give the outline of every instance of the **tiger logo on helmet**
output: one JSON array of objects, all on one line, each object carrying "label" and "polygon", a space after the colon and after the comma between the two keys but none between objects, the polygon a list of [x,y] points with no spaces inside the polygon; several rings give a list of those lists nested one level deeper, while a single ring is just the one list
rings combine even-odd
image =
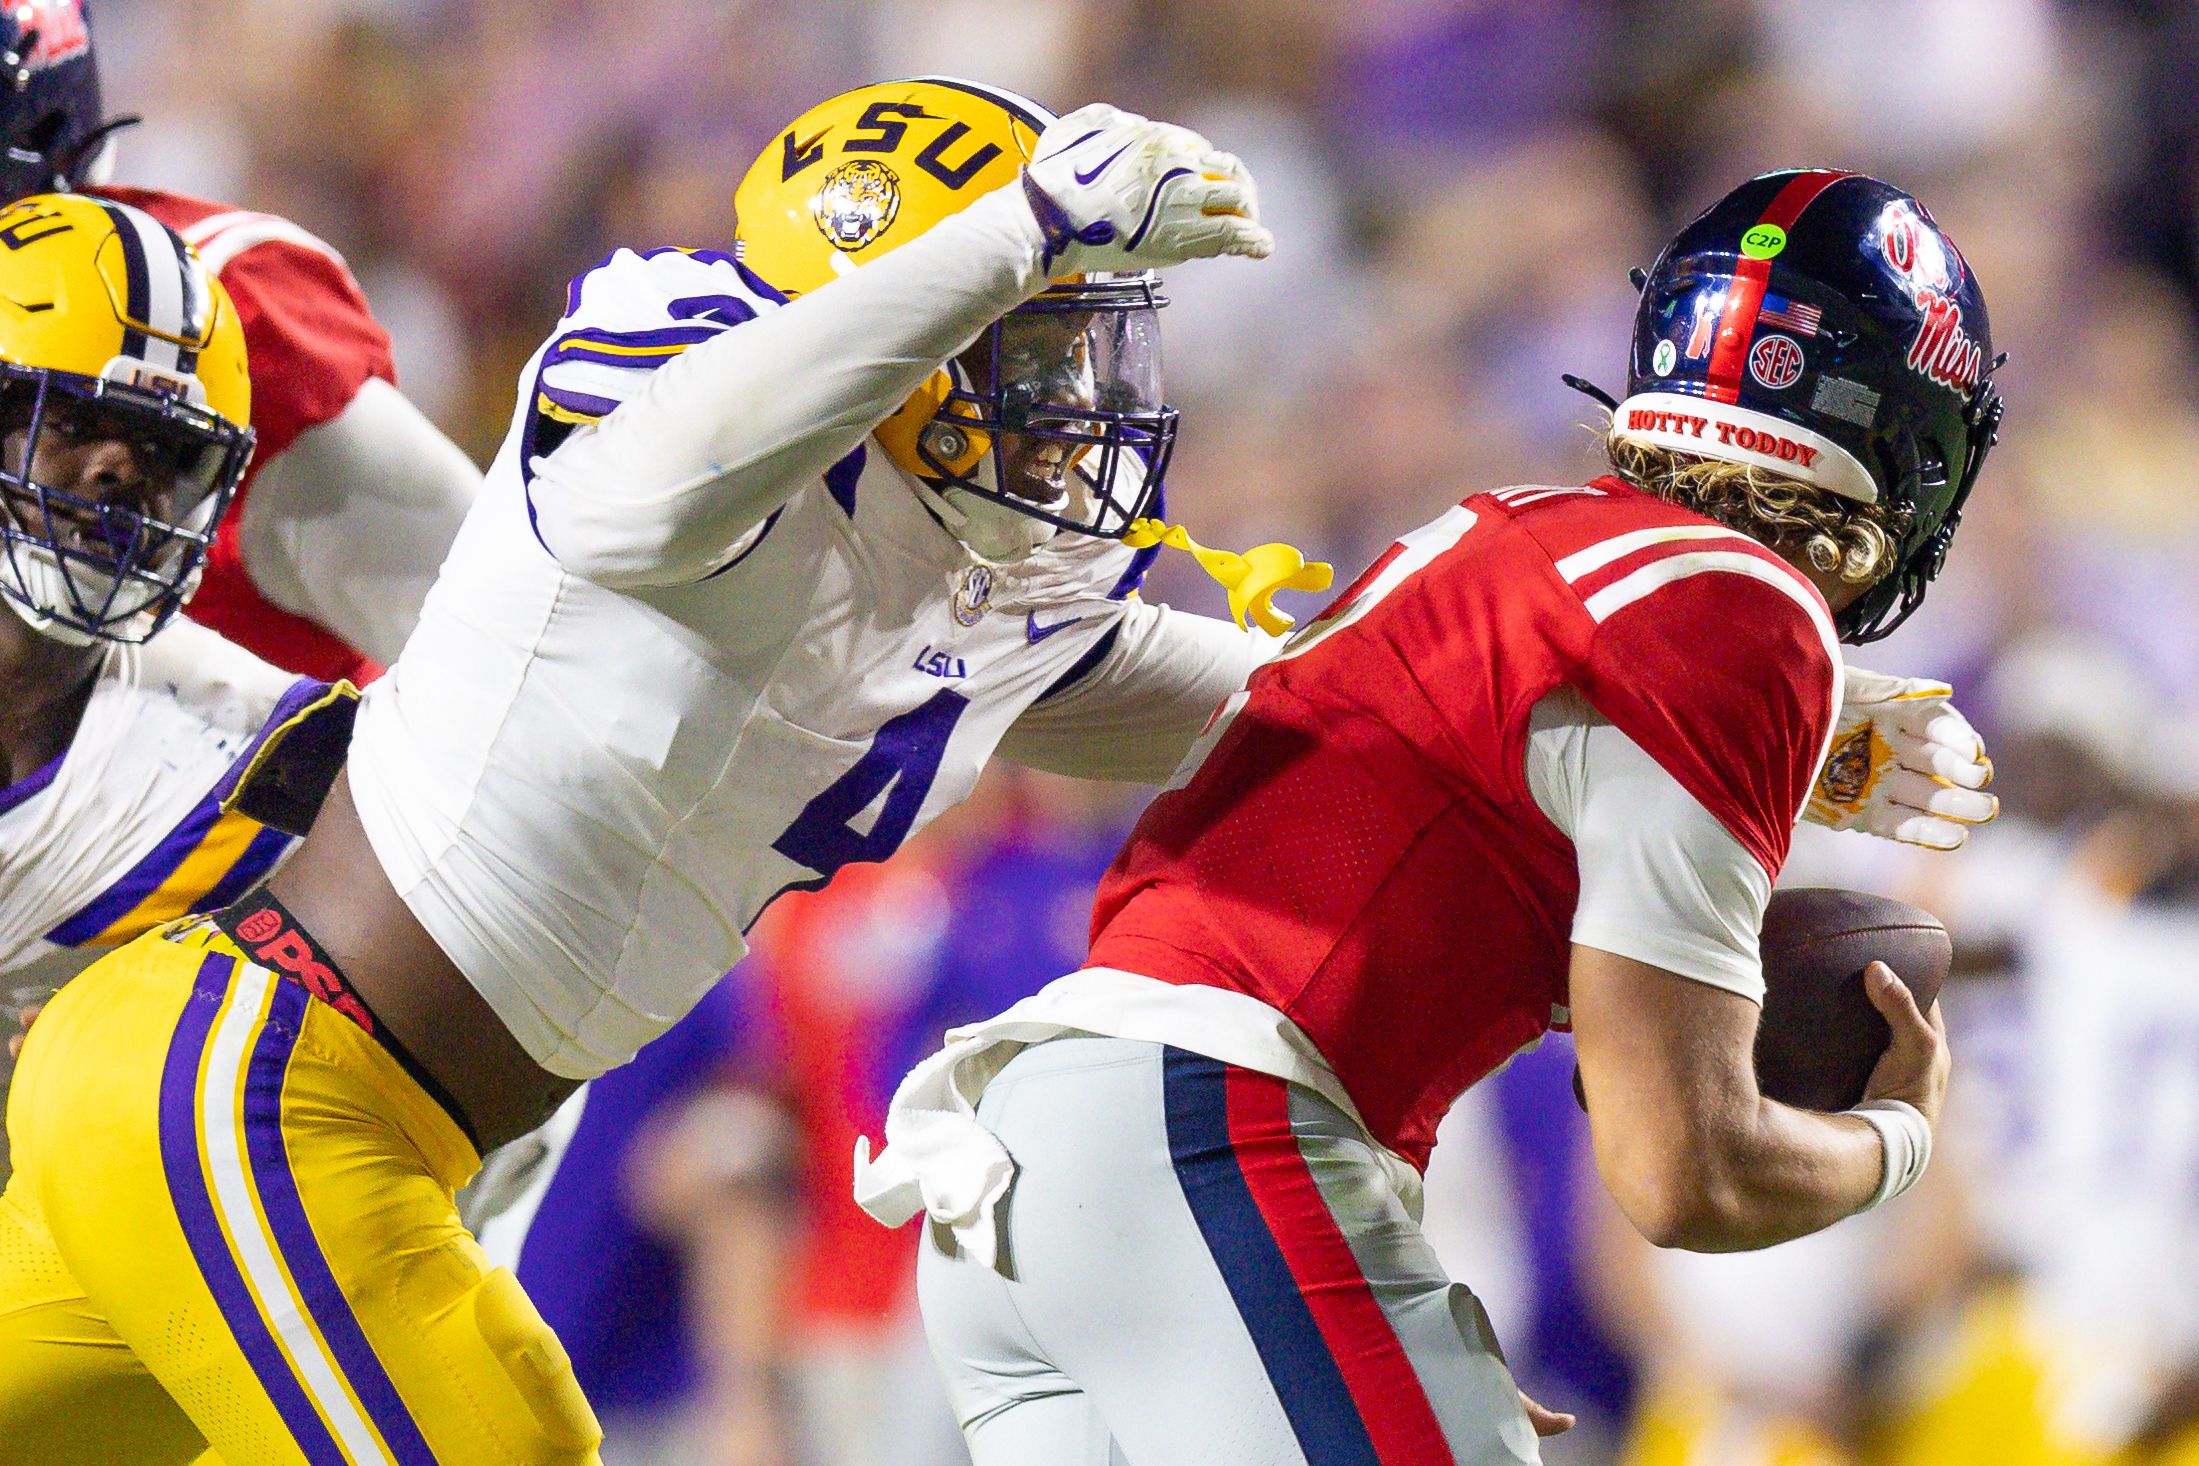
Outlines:
[{"label": "tiger logo on helmet", "polygon": [[[0,463],[0,597],[39,633],[70,643],[145,641],[177,613],[195,586],[217,525],[251,459],[250,390],[242,325],[223,286],[176,233],[138,208],[77,195],[32,195],[0,211]],[[84,452],[112,445],[97,474],[70,467]]]},{"label": "tiger logo on helmet", "polygon": [[[1060,280],[989,328],[972,349],[949,361],[875,432],[878,445],[951,520],[960,495],[985,500],[1047,527],[1115,538],[1160,505],[1160,488],[1174,439],[1177,413],[1161,399],[1157,309],[1165,303],[1154,276],[1142,274]],[[1015,184],[1054,115],[1026,97],[979,83],[932,75],[866,86],[822,102],[793,120],[753,163],[736,190],[736,260],[753,278],[784,298],[804,295],[924,234],[991,191]],[[1060,483],[1039,483],[1010,460],[1019,453],[1054,464]]]},{"label": "tiger logo on helmet", "polygon": [[892,169],[871,159],[845,162],[826,175],[810,206],[817,228],[835,248],[845,252],[860,250],[874,242],[893,223],[900,205],[900,181]]}]

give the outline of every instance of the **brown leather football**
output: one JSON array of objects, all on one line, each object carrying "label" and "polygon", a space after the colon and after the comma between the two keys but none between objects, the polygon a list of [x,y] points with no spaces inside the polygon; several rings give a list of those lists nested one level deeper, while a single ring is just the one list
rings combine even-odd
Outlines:
[{"label": "brown leather football", "polygon": [[[1926,911],[1890,898],[1838,888],[1792,888],[1775,891],[1767,905],[1760,946],[1766,993],[1754,1054],[1760,1088],[1765,1095],[1793,1106],[1827,1112],[1849,1109],[1861,1100],[1871,1072],[1890,1041],[1890,1028],[1870,1002],[1861,978],[1870,961],[1884,961],[1909,985],[1920,1009],[1928,1014],[1952,963],[1951,944],[1943,924]],[[1573,1091],[1583,1110],[1588,1106],[1577,1066]]]},{"label": "brown leather football", "polygon": [[1775,891],[1767,907],[1760,943],[1767,994],[1754,1052],[1760,1087],[1767,1096],[1797,1107],[1830,1112],[1850,1108],[1861,1100],[1870,1074],[1890,1041],[1890,1028],[1869,1001],[1861,975],[1871,960],[1884,961],[1908,984],[1921,1010],[1928,1014],[1952,963],[1951,943],[1942,922],[1927,912],[1891,898],[1836,888],[1793,888]]}]

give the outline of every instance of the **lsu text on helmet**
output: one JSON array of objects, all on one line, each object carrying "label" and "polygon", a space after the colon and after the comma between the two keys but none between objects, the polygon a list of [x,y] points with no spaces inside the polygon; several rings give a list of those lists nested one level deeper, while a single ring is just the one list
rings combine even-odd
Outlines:
[{"label": "lsu text on helmet", "polygon": [[[0,569],[0,595],[38,631],[65,641],[145,641],[176,613],[194,586],[217,523],[251,458],[250,391],[242,326],[224,288],[174,232],[138,209],[76,195],[36,195],[0,210]],[[84,456],[93,448],[103,452],[94,468]]]},{"label": "lsu text on helmet", "polygon": [[1615,411],[1614,436],[1687,454],[1757,466],[1858,503],[1883,504],[1906,515],[1890,571],[1836,618],[1843,639],[1858,643],[1883,637],[1915,610],[1940,568],[1999,422],[2002,404],[1989,378],[1996,365],[1983,291],[1962,255],[1920,202],[1898,188],[1860,174],[1828,170],[1778,171],[1749,181],[1714,205],[1669,243],[1644,281],[1633,334],[1627,397]]},{"label": "lsu text on helmet", "polygon": [[113,130],[136,120],[131,117],[103,125],[101,94],[87,0],[11,0],[0,12],[0,149],[0,203],[36,193],[85,184]]},{"label": "lsu text on helmet", "polygon": [[[1162,398],[1157,279],[1149,273],[1063,278],[998,322],[969,350],[950,362],[875,432],[883,451],[934,494],[964,492],[1055,527],[1115,538],[1156,508],[1178,418]],[[870,85],[831,99],[800,115],[756,160],[737,189],[736,257],[753,277],[787,298],[817,289],[920,235],[992,190],[1014,183],[1054,115],[1028,99],[985,85],[941,76]]]}]

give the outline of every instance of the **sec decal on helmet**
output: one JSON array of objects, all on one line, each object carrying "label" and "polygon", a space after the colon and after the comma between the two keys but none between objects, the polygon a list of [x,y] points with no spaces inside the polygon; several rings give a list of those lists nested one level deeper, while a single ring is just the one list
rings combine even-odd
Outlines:
[{"label": "sec decal on helmet", "polygon": [[[912,478],[934,512],[951,523],[963,512],[955,496],[971,495],[1048,527],[1116,538],[1157,507],[1178,417],[1162,398],[1157,310],[1165,303],[1150,272],[1062,278],[991,326],[975,346],[949,362],[876,431],[877,444]],[[1028,98],[982,84],[944,77],[924,77],[864,87],[824,102],[796,118],[753,163],[737,190],[736,258],[750,277],[786,298],[807,294],[920,236],[995,189],[1015,184],[1054,115]]]},{"label": "sec decal on helmet", "polygon": [[[144,641],[178,610],[194,586],[213,531],[251,457],[250,392],[242,327],[223,287],[174,232],[137,208],[75,195],[33,195],[0,211],[0,597],[37,630],[63,640]],[[72,449],[104,441],[125,447],[135,469],[92,498],[78,482],[43,482]]]},{"label": "sec decal on helmet", "polygon": [[1884,503],[1909,512],[1892,571],[1837,618],[1843,639],[1857,643],[1883,637],[1915,610],[1940,568],[2001,417],[1987,312],[1980,286],[1961,253],[1920,202],[1896,187],[1857,173],[1807,169],[1762,175],[1733,191],[1677,235],[1642,281],[1629,366],[1628,396],[1616,409],[1614,434],[1680,452],[1756,465],[1862,503]]}]

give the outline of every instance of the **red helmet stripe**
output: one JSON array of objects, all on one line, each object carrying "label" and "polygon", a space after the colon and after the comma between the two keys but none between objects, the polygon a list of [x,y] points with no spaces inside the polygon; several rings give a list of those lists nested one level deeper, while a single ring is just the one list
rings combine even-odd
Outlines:
[{"label": "red helmet stripe", "polygon": [[[1752,339],[1771,269],[1771,260],[1743,256],[1739,261],[1724,305],[1707,372],[1705,396],[1712,401],[1736,404],[1746,352]],[[1829,185],[1856,174],[1849,171],[1820,170],[1796,174],[1773,199],[1757,223],[1788,228]]]}]

